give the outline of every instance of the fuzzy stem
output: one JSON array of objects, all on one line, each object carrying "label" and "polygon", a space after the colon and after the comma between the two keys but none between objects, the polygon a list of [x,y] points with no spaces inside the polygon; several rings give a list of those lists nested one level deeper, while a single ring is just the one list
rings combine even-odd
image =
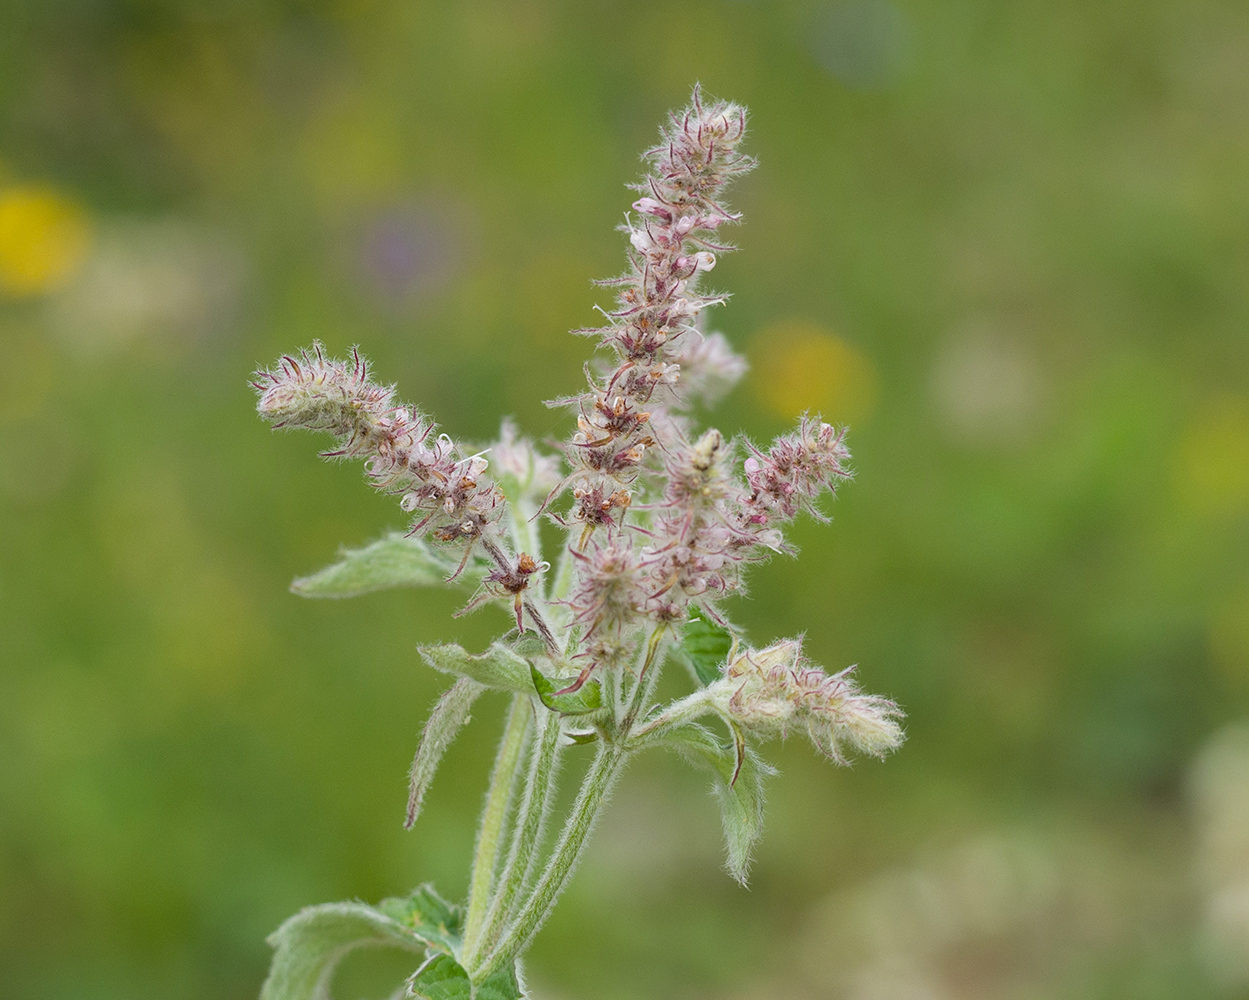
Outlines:
[{"label": "fuzzy stem", "polygon": [[522,892],[527,897],[532,891],[543,858],[539,848],[545,841],[548,823],[554,804],[559,784],[557,777],[560,757],[557,755],[550,779],[546,784],[544,797],[541,804],[540,821],[535,842],[535,849],[531,851],[522,882]]},{"label": "fuzzy stem", "polygon": [[468,972],[475,982],[483,981],[503,963],[524,950],[550,913],[576,868],[600,809],[618,778],[628,755],[619,744],[606,743],[601,746],[587,774],[549,862],[531,895],[500,941],[483,961]]},{"label": "fuzzy stem", "polygon": [[482,928],[497,863],[504,823],[512,796],[531,712],[529,699],[521,695],[514,695],[492,773],[484,807],[475,851],[464,936],[465,948],[471,948]]},{"label": "fuzzy stem", "polygon": [[626,740],[631,734],[635,720],[645,716],[647,707],[657,685],[664,659],[660,652],[666,629],[666,625],[659,625],[650,633],[645,647],[645,654],[621,727],[623,736]]},{"label": "fuzzy stem", "polygon": [[544,812],[550,797],[551,786],[555,784],[560,728],[558,715],[536,709],[536,719],[541,733],[536,735],[523,797],[516,814],[509,853],[504,867],[497,881],[482,930],[471,943],[466,945],[463,957],[464,964],[470,968],[483,949],[487,948],[498,938],[507,919],[513,915],[514,903],[523,886],[545,819]]},{"label": "fuzzy stem", "polygon": [[694,720],[714,711],[707,689],[703,688],[678,701],[672,703],[659,714],[647,720],[630,734],[631,749],[640,749],[646,741],[662,736],[665,731]]}]

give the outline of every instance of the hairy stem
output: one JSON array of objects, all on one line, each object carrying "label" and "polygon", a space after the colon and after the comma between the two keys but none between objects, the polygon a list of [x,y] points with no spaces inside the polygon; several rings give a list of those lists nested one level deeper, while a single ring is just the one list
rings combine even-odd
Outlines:
[{"label": "hairy stem", "polygon": [[645,717],[646,711],[659,679],[664,657],[661,652],[666,626],[661,624],[651,632],[644,647],[645,655],[631,694],[626,712],[621,724],[622,738],[627,740],[631,734],[635,721],[640,717]]},{"label": "hairy stem", "polygon": [[697,691],[671,704],[658,714],[647,719],[630,733],[631,749],[639,749],[650,738],[658,737],[668,730],[701,717],[714,710],[706,688]]},{"label": "hairy stem", "polygon": [[475,851],[464,936],[465,949],[472,947],[482,928],[496,869],[504,824],[515,784],[531,711],[529,699],[522,695],[514,695],[492,773],[484,807]]},{"label": "hairy stem", "polygon": [[537,874],[543,858],[539,849],[545,840],[548,821],[551,814],[559,784],[557,777],[559,761],[558,755],[551,773],[551,779],[546,784],[545,793],[541,805],[540,820],[535,841],[535,849],[531,851],[522,882],[522,891],[527,897],[532,891]]},{"label": "hairy stem", "polygon": [[471,966],[482,951],[496,941],[505,923],[512,915],[517,897],[521,891],[544,824],[544,813],[556,778],[560,728],[558,715],[536,709],[535,718],[540,731],[536,734],[524,791],[515,819],[510,849],[505,865],[497,881],[484,923],[483,929],[470,946],[466,946],[463,958],[466,965]]},{"label": "hairy stem", "polygon": [[549,862],[532,893],[499,942],[483,961],[469,971],[474,981],[484,980],[502,964],[524,950],[550,913],[576,868],[600,810],[617,779],[627,758],[627,752],[618,744],[606,743],[601,746],[586,776]]}]

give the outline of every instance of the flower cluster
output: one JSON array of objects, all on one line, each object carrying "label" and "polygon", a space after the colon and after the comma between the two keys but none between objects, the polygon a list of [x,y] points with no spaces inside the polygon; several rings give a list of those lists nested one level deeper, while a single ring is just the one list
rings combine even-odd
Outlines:
[{"label": "flower cluster", "polygon": [[[525,993],[517,964],[573,875],[597,816],[630,757],[650,746],[665,746],[713,773],[725,829],[728,872],[743,882],[762,825],[763,781],[773,771],[750,744],[800,728],[824,754],[843,764],[852,749],[881,756],[901,743],[900,710],[890,701],[860,693],[849,670],[830,676],[804,659],[798,639],[752,650],[725,619],[719,601],[742,591],[745,568],[789,547],[782,531],[802,511],[820,517],[818,499],[849,475],[843,432],[809,415],[765,449],[695,425],[691,408],[712,403],[741,377],[746,367],[722,335],[705,330],[706,309],[724,299],[699,287],[727,245],[711,239],[736,217],[722,202],[725,185],[754,164],[737,150],[745,134],[745,110],[731,103],[705,103],[696,87],[690,107],[674,117],[654,150],[628,224],[629,265],[606,325],[596,330],[606,362],[587,366],[587,389],[565,401],[577,423],[560,456],[543,454],[504,420],[498,440],[479,449],[454,442],[427,417],[396,400],[393,388],[372,382],[363,358],[328,359],[320,344],[255,375],[259,412],[276,426],[326,432],[338,441],[325,457],[363,459],[369,480],[415,517],[408,538],[393,532],[300,583],[300,594],[337,597],[456,579],[475,588],[461,614],[488,603],[505,606],[516,624],[479,655],[454,644],[421,647],[429,665],[456,676],[429,716],[410,771],[409,826],[444,753],[481,693],[494,688],[512,698],[482,811],[463,920],[427,886],[373,909],[357,903],[305,909],[274,935],[278,952],[264,998],[312,996],[344,952],[362,944],[389,943],[428,953],[401,993],[410,997],[475,996],[520,1000]],[[566,745],[596,745],[558,836],[546,835]],[[695,691],[664,706],[655,703],[661,672],[674,652],[698,683]],[[544,511],[568,532],[553,563],[542,558]],[[462,545],[461,564],[447,577],[454,559],[427,542]],[[729,741],[698,721],[709,716],[728,726]],[[343,919],[364,936],[343,940]],[[554,507],[568,490],[571,506]]]},{"label": "flower cluster", "polygon": [[737,457],[740,450],[714,429],[694,439],[686,410],[695,401],[711,403],[741,378],[746,366],[720,333],[703,333],[705,310],[724,298],[698,291],[698,280],[730,246],[710,240],[722,225],[739,220],[721,200],[725,186],[754,163],[736,150],[745,133],[744,110],[728,103],[704,104],[697,89],[691,106],[673,119],[660,145],[646,154],[651,167],[633,207],[638,214],[627,227],[631,246],[629,273],[613,282],[622,289],[607,326],[591,330],[614,355],[613,369],[591,377],[587,391],[564,402],[578,410],[578,429],[564,449],[573,471],[563,484],[572,488],[571,522],[584,525],[578,547],[577,581],[569,598],[574,618],[594,629],[607,624],[619,634],[633,624],[683,621],[691,599],[713,609],[716,599],[742,590],[742,566],[787,549],[780,529],[803,509],[816,514],[815,499],[849,474],[842,432],[805,416],[794,434],[778,438],[766,453],[747,443],[744,465]]},{"label": "flower cluster", "polygon": [[830,676],[804,659],[799,639],[784,640],[762,650],[744,650],[730,660],[723,678],[706,690],[713,707],[731,723],[759,736],[786,736],[791,726],[802,726],[815,747],[838,763],[845,763],[848,748],[881,757],[901,744],[903,737],[898,706],[888,699],[860,693],[851,675],[854,667]]}]

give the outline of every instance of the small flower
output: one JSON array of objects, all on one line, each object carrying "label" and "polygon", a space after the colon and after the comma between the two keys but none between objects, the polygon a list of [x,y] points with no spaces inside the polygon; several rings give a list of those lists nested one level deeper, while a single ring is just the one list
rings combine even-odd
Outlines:
[{"label": "small flower", "polygon": [[838,764],[848,763],[847,751],[858,751],[881,757],[900,746],[904,735],[899,722],[903,712],[889,699],[860,693],[852,677],[853,667],[831,676],[808,663],[801,653],[801,640],[788,639],[761,650],[746,650],[730,660],[723,678],[707,689],[707,696],[716,709],[727,721],[761,737],[786,736],[791,726],[801,725],[814,745]]},{"label": "small flower", "polygon": [[524,596],[534,575],[549,569],[547,562],[538,563],[530,554],[522,552],[513,563],[493,570],[488,573],[478,591],[463,609],[457,612],[457,616],[466,614],[495,598],[511,597],[518,631],[524,631],[523,616]]},{"label": "small flower", "polygon": [[704,513],[713,511],[719,503],[731,495],[735,486],[728,477],[726,467],[731,459],[731,451],[718,430],[713,428],[705,432],[695,444],[680,444],[670,456],[665,468],[667,479],[665,494],[666,503],[686,513]]},{"label": "small flower", "polygon": [[581,566],[574,592],[568,601],[576,620],[588,626],[587,634],[593,634],[601,625],[617,630],[637,616],[646,599],[645,572],[627,540],[622,538],[608,543],[592,547],[589,552],[570,550]]}]

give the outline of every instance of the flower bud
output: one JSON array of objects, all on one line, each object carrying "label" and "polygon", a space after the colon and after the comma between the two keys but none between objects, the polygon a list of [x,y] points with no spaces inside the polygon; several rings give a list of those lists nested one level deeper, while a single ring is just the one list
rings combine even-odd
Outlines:
[{"label": "flower bud", "polygon": [[887,699],[860,693],[851,676],[853,667],[832,676],[804,661],[799,640],[784,640],[762,650],[745,650],[728,663],[724,677],[707,688],[712,705],[727,721],[761,737],[786,736],[791,725],[802,725],[813,745],[839,764],[847,763],[847,750],[856,750],[880,757],[902,744],[901,709]]},{"label": "flower bud", "polygon": [[648,197],[643,197],[634,202],[632,206],[634,210],[657,217],[666,223],[671,223],[673,214],[670,209],[655,199]]}]

